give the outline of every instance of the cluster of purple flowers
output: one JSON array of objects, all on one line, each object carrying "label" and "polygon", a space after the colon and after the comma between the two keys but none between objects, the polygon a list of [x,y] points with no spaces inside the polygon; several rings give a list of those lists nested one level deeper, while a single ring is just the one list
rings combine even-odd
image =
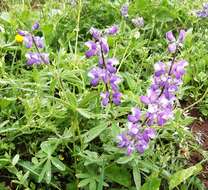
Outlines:
[{"label": "cluster of purple flowers", "polygon": [[110,35],[115,35],[118,31],[118,27],[115,25],[110,27],[103,31],[99,30],[95,28],[90,28],[90,32],[94,40],[86,42],[85,44],[88,48],[88,51],[86,51],[85,55],[88,59],[89,58],[93,56],[97,56],[99,60],[98,62],[98,66],[92,68],[88,74],[88,75],[91,79],[91,84],[94,88],[95,87],[102,81],[105,85],[105,91],[101,93],[102,105],[105,106],[111,101],[116,105],[119,105],[121,102],[121,98],[122,94],[119,92],[119,88],[118,85],[121,81],[120,77],[116,74],[117,70],[115,65],[118,65],[118,60],[115,58],[107,58],[109,51],[109,46],[107,40],[107,36]]},{"label": "cluster of purple flowers", "polygon": [[47,53],[41,53],[40,50],[44,48],[44,39],[43,37],[35,36],[31,33],[34,31],[39,29],[39,24],[37,21],[32,27],[32,32],[25,31],[21,30],[18,30],[18,34],[23,37],[23,42],[26,48],[30,49],[34,46],[37,52],[30,52],[26,53],[27,64],[29,65],[33,65],[35,64],[37,65],[42,63],[49,64],[49,54]]},{"label": "cluster of purple flowers", "polygon": [[182,45],[184,41],[186,32],[184,31],[186,30],[180,30],[179,35],[177,41],[176,39],[172,32],[172,31],[167,32],[166,34],[166,38],[169,44],[168,45],[168,51],[171,53],[175,53],[178,48],[182,47]]},{"label": "cluster of purple flowers", "polygon": [[141,114],[142,116],[140,109],[136,108],[132,108],[132,114],[130,115],[128,115],[128,122],[129,120],[128,126],[128,130],[118,136],[118,140],[119,140],[118,146],[122,148],[126,148],[127,150],[127,154],[129,155],[134,151],[136,150],[137,152],[142,153],[148,148],[149,141],[153,138],[155,137],[155,131],[154,129],[149,127],[145,128],[144,129],[143,124],[141,121]]},{"label": "cluster of purple flowers", "polygon": [[[144,21],[143,17],[141,17],[137,16],[137,17],[131,19],[132,24],[133,24],[135,27],[140,28],[144,26]],[[122,5],[120,10],[121,16],[125,17],[123,18],[128,18],[129,14],[128,16],[128,11],[129,5],[130,4],[126,3]]]},{"label": "cluster of purple flowers", "polygon": [[206,3],[203,5],[203,9],[196,12],[197,17],[204,18],[208,17],[208,3]]},{"label": "cluster of purple flowers", "polygon": [[[130,122],[128,125],[128,130],[118,136],[118,146],[122,148],[127,148],[127,155],[131,154],[135,150],[142,154],[148,147],[149,140],[155,137],[155,130],[151,126],[155,125],[159,126],[163,126],[168,120],[173,118],[174,102],[176,98],[176,93],[182,83],[182,78],[185,73],[185,67],[189,64],[184,60],[176,60],[176,55],[177,49],[182,47],[176,44],[184,42],[185,36],[185,31],[181,29],[177,43],[174,36],[172,32],[166,32],[166,38],[169,43],[176,43],[175,53],[172,60],[167,63],[157,62],[154,66],[154,74],[151,80],[152,82],[148,90],[146,96],[141,96],[140,98],[142,103],[143,103],[147,106],[147,110],[141,118],[141,112],[138,108],[132,108],[132,114],[128,116],[128,121]],[[140,119],[143,118],[143,123]],[[173,51],[170,52],[173,53]]]},{"label": "cluster of purple flowers", "polygon": [[124,17],[128,17],[128,10],[129,6],[128,3],[124,3],[126,4],[123,4],[120,10],[122,16]]},{"label": "cluster of purple flowers", "polygon": [[132,22],[135,27],[140,28],[144,26],[144,21],[143,17],[137,17],[135,18],[134,18],[131,20]]}]

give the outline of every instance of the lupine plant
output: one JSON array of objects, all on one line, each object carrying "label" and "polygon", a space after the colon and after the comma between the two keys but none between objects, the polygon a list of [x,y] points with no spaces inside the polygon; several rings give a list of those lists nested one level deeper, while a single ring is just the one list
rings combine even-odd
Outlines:
[{"label": "lupine plant", "polygon": [[107,106],[109,102],[113,102],[115,105],[119,105],[121,103],[121,99],[122,95],[119,91],[119,89],[118,85],[121,81],[121,78],[115,73],[117,72],[116,65],[118,65],[118,60],[115,58],[107,58],[107,56],[109,52],[109,46],[107,40],[107,36],[110,35],[115,35],[118,31],[118,27],[115,25],[110,27],[103,31],[100,30],[95,28],[90,28],[90,32],[94,40],[95,41],[89,41],[84,44],[90,49],[85,53],[85,54],[87,58],[94,57],[92,56],[97,56],[98,58],[98,67],[95,67],[91,69],[88,75],[88,76],[92,78],[91,83],[92,86],[95,87],[102,81],[102,82],[105,86],[105,90],[100,94],[102,100],[102,104],[103,106]]},{"label": "lupine plant", "polygon": [[203,6],[202,10],[201,10],[196,11],[196,13],[197,17],[202,18],[207,18],[208,16],[208,3],[204,3]]},{"label": "lupine plant", "polygon": [[[41,0],[25,1],[1,0],[0,5],[0,135],[0,190],[114,190],[171,190],[175,189],[188,190],[205,190],[203,181],[207,182],[207,159],[208,151],[201,146],[206,144],[206,129],[202,132],[197,132],[197,138],[192,133],[207,115],[208,90],[207,63],[208,58],[207,53],[208,40],[207,29],[207,5],[200,2],[187,0],[163,1],[142,0],[134,1],[73,0],[67,1]],[[197,10],[199,6],[203,9],[192,14],[191,10]],[[197,117],[193,118],[192,112],[197,113]],[[39,21],[29,27],[34,20]],[[193,126],[194,118],[197,122]]]},{"label": "lupine plant", "polygon": [[26,53],[25,56],[27,60],[27,65],[38,65],[42,63],[47,64],[49,64],[49,54],[40,52],[41,51],[39,50],[44,48],[44,38],[42,37],[36,36],[33,34],[35,30],[38,30],[40,26],[38,22],[35,22],[32,27],[31,30],[31,31],[18,30],[18,33],[15,38],[17,42],[22,43],[22,41],[27,49],[31,49],[33,46],[34,45],[36,52],[31,52],[31,51]]},{"label": "lupine plant", "polygon": [[174,119],[173,112],[174,106],[174,102],[176,99],[176,93],[178,89],[182,83],[182,77],[185,73],[185,67],[189,64],[184,60],[176,60],[176,57],[179,50],[181,48],[185,38],[185,31],[180,29],[178,40],[176,40],[171,30],[166,33],[166,38],[169,44],[168,47],[168,51],[173,55],[172,60],[165,63],[160,61],[155,64],[154,67],[155,72],[151,80],[152,83],[147,91],[147,95],[140,97],[142,103],[144,103],[147,107],[147,111],[142,113],[139,108],[132,108],[132,114],[128,116],[128,128],[125,132],[118,136],[119,141],[118,146],[122,148],[127,148],[127,154],[130,155],[134,151],[142,153],[147,149],[150,139],[154,138],[156,133],[154,129],[150,127],[155,125],[162,126],[170,119]]}]

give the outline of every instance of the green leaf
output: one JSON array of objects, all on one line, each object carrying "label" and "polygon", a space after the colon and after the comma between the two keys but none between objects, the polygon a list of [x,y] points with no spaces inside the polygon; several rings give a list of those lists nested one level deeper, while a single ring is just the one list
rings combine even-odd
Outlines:
[{"label": "green leaf", "polygon": [[98,136],[106,129],[108,125],[107,122],[103,122],[103,124],[101,124],[98,126],[91,129],[87,132],[84,134],[84,142],[87,143],[88,143],[94,139]]},{"label": "green leaf", "polygon": [[89,190],[96,190],[97,189],[96,182],[96,181],[92,179],[89,184]]},{"label": "green leaf", "polygon": [[90,102],[95,101],[98,96],[99,98],[99,96],[98,92],[92,91],[94,92],[88,92],[85,94],[84,95],[79,102],[79,107],[84,108],[88,106]]},{"label": "green leaf", "polygon": [[43,141],[45,142],[42,142],[40,146],[42,151],[46,153],[48,155],[52,155],[56,147],[56,145],[52,145],[51,142],[47,141]]},{"label": "green leaf", "polygon": [[53,165],[58,169],[62,171],[65,171],[65,167],[66,168],[64,164],[57,158],[56,157],[52,157],[51,160]]},{"label": "green leaf", "polygon": [[84,179],[79,182],[78,187],[83,187],[89,184],[91,180],[90,178],[86,178],[88,179]]},{"label": "green leaf", "polygon": [[45,177],[46,181],[46,182],[48,185],[51,181],[51,161],[49,160],[48,159],[45,165],[46,169]]},{"label": "green leaf", "polygon": [[169,188],[170,190],[176,187],[181,183],[186,180],[191,176],[193,175],[197,175],[202,169],[202,168],[201,164],[197,164],[197,165],[189,167],[190,168],[179,170],[181,171],[178,171],[171,176],[169,180]]},{"label": "green leaf", "polygon": [[86,109],[81,108],[77,108],[78,113],[82,115],[84,117],[88,119],[93,118],[95,118],[95,114]]},{"label": "green leaf", "polygon": [[136,190],[140,190],[141,186],[141,177],[139,169],[135,166],[133,168],[133,178],[136,186]]},{"label": "green leaf", "polygon": [[162,180],[157,177],[149,177],[151,178],[147,179],[146,183],[142,186],[141,190],[159,190],[160,185],[161,181]]},{"label": "green leaf", "polygon": [[47,165],[45,163],[44,166],[38,178],[38,181],[39,183],[42,182],[43,179],[46,173],[47,167]]},{"label": "green leaf", "polygon": [[19,160],[19,154],[16,154],[14,158],[12,160],[12,165],[15,166]]},{"label": "green leaf", "polygon": [[129,172],[124,166],[120,167],[116,165],[112,165],[111,167],[107,167],[105,171],[105,174],[110,180],[115,182],[126,187],[130,187],[131,183],[131,176]]},{"label": "green leaf", "polygon": [[32,174],[36,176],[37,176],[41,175],[35,171],[32,164],[30,163],[32,162],[26,161],[19,161],[18,164],[19,165],[24,168],[24,169],[28,171]]},{"label": "green leaf", "polygon": [[116,162],[119,164],[125,164],[131,161],[134,157],[132,155],[130,156],[126,156],[119,158]]}]

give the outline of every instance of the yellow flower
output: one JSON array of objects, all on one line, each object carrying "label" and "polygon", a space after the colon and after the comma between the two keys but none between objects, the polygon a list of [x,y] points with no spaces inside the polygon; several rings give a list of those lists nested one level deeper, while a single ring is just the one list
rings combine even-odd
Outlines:
[{"label": "yellow flower", "polygon": [[22,43],[24,38],[24,37],[18,34],[15,36],[15,41],[19,43]]},{"label": "yellow flower", "polygon": [[59,157],[59,158],[62,162],[64,159],[63,155],[60,154]]}]

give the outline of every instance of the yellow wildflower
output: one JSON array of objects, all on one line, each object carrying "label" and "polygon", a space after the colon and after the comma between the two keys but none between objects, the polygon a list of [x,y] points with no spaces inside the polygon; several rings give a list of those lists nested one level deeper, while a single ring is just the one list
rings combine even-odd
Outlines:
[{"label": "yellow wildflower", "polygon": [[59,158],[62,162],[64,159],[63,155],[60,154],[59,157]]},{"label": "yellow wildflower", "polygon": [[24,38],[24,37],[18,34],[15,36],[15,41],[19,43],[22,43]]}]

